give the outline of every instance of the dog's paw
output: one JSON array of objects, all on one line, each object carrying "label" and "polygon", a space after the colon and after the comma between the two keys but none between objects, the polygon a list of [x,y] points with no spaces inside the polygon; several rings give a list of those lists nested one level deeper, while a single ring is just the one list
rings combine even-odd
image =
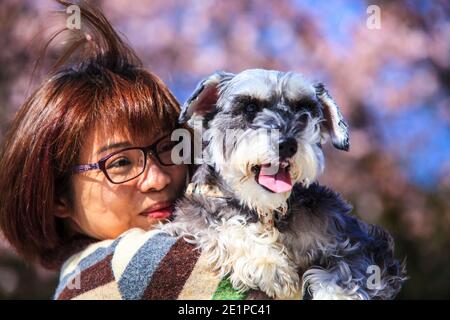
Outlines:
[{"label": "dog's paw", "polygon": [[301,299],[300,280],[298,274],[295,268],[279,268],[279,266],[273,272],[273,277],[269,277],[263,280],[260,285],[261,290],[265,292],[268,296],[277,299]]},{"label": "dog's paw", "polygon": [[308,295],[310,296],[312,300],[365,300],[370,298],[365,291],[361,287],[355,283],[348,283],[346,288],[342,287],[337,284],[337,278],[336,274],[331,273],[326,270],[315,268],[311,268],[304,273],[303,278],[303,291],[307,290]]},{"label": "dog's paw", "polygon": [[233,265],[233,271],[230,275],[230,281],[234,288],[238,290],[244,290],[251,289],[260,290],[266,293],[269,297],[279,299],[300,299],[300,279],[295,266],[283,260],[278,262],[270,261],[266,258],[257,258],[252,260],[246,259],[240,259]]},{"label": "dog's paw", "polygon": [[336,285],[330,285],[323,286],[317,290],[312,292],[312,300],[365,300],[365,298],[361,295],[356,292],[349,292]]}]

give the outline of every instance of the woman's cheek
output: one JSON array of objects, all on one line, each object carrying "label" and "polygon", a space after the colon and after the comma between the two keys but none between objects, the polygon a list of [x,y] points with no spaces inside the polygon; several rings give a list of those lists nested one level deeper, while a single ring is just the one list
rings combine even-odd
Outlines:
[{"label": "woman's cheek", "polygon": [[84,191],[79,200],[79,209],[75,214],[79,227],[86,233],[98,239],[107,239],[114,238],[132,227],[131,223],[133,211],[130,207],[131,199],[129,199],[130,195],[130,191],[114,186],[110,188],[95,188],[91,186],[83,189]]}]

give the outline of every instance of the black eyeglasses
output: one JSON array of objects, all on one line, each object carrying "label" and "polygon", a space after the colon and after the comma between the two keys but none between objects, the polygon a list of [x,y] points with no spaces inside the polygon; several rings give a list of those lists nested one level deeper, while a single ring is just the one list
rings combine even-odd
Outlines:
[{"label": "black eyeglasses", "polygon": [[131,147],[120,150],[105,156],[96,163],[79,165],[74,166],[72,170],[73,173],[80,173],[96,169],[100,169],[111,183],[116,184],[124,183],[136,178],[145,171],[147,160],[147,155],[152,155],[161,165],[168,166],[174,165],[171,154],[174,147],[178,142],[176,141],[171,141],[170,135],[163,137],[151,145],[146,147]]}]

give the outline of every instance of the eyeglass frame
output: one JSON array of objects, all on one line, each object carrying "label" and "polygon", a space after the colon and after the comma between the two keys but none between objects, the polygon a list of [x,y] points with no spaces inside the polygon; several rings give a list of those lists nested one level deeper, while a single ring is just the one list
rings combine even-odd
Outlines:
[{"label": "eyeglass frame", "polygon": [[[120,184],[128,182],[140,176],[145,171],[147,162],[147,155],[151,155],[163,166],[171,166],[176,165],[175,163],[166,165],[167,164],[162,163],[156,151],[156,148],[159,143],[170,135],[167,135],[162,137],[152,144],[148,146],[144,147],[129,147],[116,151],[101,158],[98,162],[89,164],[84,164],[76,165],[72,167],[72,173],[75,174],[97,169],[101,170],[106,177],[111,183],[116,184]],[[129,179],[122,182],[114,182],[109,176],[106,169],[105,164],[111,157],[120,153],[129,150],[141,150],[144,154],[144,161],[143,170],[139,174],[134,177]]]}]

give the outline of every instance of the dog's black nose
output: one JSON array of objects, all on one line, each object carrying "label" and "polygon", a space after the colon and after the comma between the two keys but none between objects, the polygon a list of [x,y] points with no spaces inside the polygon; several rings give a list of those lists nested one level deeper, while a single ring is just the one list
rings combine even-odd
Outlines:
[{"label": "dog's black nose", "polygon": [[290,137],[286,138],[281,138],[279,144],[279,154],[281,158],[287,158],[293,156],[297,151],[297,146],[298,148],[297,142],[294,137]]}]

